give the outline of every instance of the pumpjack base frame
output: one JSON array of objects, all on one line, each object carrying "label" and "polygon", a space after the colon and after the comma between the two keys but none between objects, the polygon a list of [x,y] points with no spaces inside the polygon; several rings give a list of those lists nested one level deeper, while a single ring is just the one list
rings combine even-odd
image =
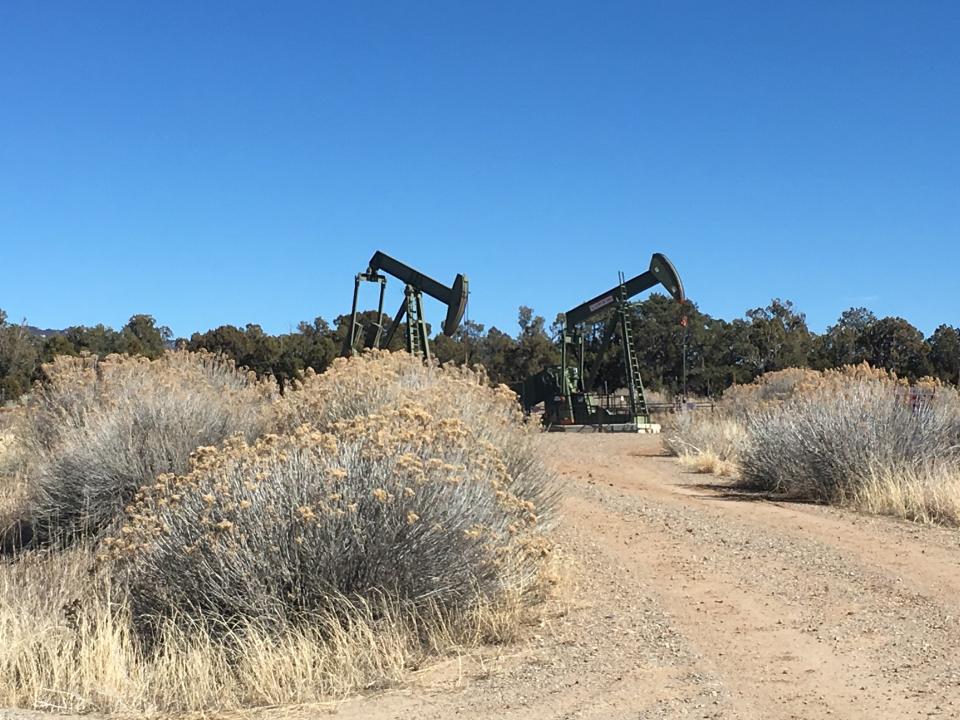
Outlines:
[{"label": "pumpjack base frame", "polygon": [[548,428],[548,432],[604,433],[606,432],[617,433],[627,433],[658,434],[662,431],[659,423],[611,423],[600,425],[589,424],[569,425],[563,425],[557,424],[553,425]]}]

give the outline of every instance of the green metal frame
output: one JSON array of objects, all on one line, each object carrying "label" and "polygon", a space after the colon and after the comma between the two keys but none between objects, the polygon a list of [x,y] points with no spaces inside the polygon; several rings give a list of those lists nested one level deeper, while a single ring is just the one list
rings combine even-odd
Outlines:
[{"label": "green metal frame", "polygon": [[[618,285],[565,313],[559,341],[561,346],[561,365],[556,368],[548,368],[515,387],[526,410],[541,401],[545,404],[544,422],[553,430],[569,425],[636,425],[650,420],[629,314],[630,298],[661,283],[678,302],[686,300],[683,287],[675,268],[664,255],[657,253],[652,256],[648,271],[626,281],[621,273]],[[626,413],[613,412],[597,403],[593,391],[602,358],[608,350],[615,336],[619,336],[624,365],[627,373],[629,399]],[[612,305],[614,312],[604,328],[596,364],[590,373],[586,375],[584,341],[579,329],[582,324],[610,310]],[[571,352],[577,358],[576,366],[571,363]]]},{"label": "green metal frame", "polygon": [[[442,328],[444,334],[450,336],[457,330],[465,312],[468,295],[468,281],[466,275],[458,274],[450,287],[446,286],[378,250],[372,257],[365,272],[356,274],[350,327],[345,340],[342,354],[347,355],[355,354],[360,335],[364,334],[360,346],[366,348],[389,347],[400,322],[405,320],[406,347],[409,352],[426,360],[431,359],[427,327],[423,311],[423,297],[424,293],[447,305],[447,312]],[[405,282],[404,298],[385,338],[383,338],[383,306],[386,278],[383,272]],[[359,321],[357,308],[359,289],[362,282],[379,282],[379,298],[377,320],[372,327],[364,328]]]}]

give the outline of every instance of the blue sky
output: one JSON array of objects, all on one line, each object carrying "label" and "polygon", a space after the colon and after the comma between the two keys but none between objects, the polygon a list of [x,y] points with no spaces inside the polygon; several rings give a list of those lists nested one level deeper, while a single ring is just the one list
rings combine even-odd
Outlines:
[{"label": "blue sky", "polygon": [[[148,312],[181,335],[222,324],[255,322],[276,333],[320,314],[328,319],[349,310],[353,276],[378,248],[447,283],[461,271],[471,278],[470,319],[514,332],[518,305],[531,305],[548,319],[647,266],[652,251],[669,255],[702,311],[730,319],[775,297],[792,299],[819,331],[852,304],[908,318],[928,334],[942,321],[960,326],[960,4],[953,2],[403,2],[43,2],[7,0],[0,5],[0,308],[45,328],[102,322],[119,327],[133,313]],[[432,304],[426,315],[437,325],[444,313]],[[389,305],[398,304],[402,288],[392,283]]]}]

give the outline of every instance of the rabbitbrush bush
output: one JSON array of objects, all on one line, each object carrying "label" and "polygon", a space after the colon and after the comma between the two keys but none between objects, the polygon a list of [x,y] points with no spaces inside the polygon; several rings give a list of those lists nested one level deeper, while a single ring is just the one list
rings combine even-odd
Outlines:
[{"label": "rabbitbrush bush", "polygon": [[24,510],[39,540],[65,542],[83,535],[97,535],[107,528],[142,485],[153,482],[162,472],[186,473],[191,453],[199,446],[217,444],[238,433],[252,440],[265,430],[271,387],[238,370],[231,362],[207,353],[169,352],[158,359],[112,355],[102,359],[95,357],[59,357],[44,367],[45,381],[36,385],[26,409],[20,441],[29,459],[29,496]]},{"label": "rabbitbrush bush", "polygon": [[319,375],[308,372],[297,392],[289,394],[279,402],[277,409],[279,432],[289,432],[305,422],[322,431],[329,431],[337,421],[384,411],[406,402],[415,402],[437,420],[459,420],[468,428],[472,440],[496,447],[506,467],[513,492],[543,509],[551,508],[556,500],[554,484],[544,480],[549,475],[535,446],[537,428],[526,423],[514,393],[502,385],[492,389],[483,368],[428,365],[406,353],[373,351],[354,358],[336,360],[327,371]]},{"label": "rabbitbrush bush", "polygon": [[328,377],[309,378],[303,387],[284,398],[280,424],[283,431],[249,444],[240,440],[196,451],[190,472],[164,474],[141,491],[127,512],[124,525],[106,542],[108,558],[116,562],[119,583],[128,588],[134,616],[149,624],[173,616],[228,627],[251,622],[266,625],[305,621],[344,598],[375,604],[379,597],[449,613],[518,586],[532,585],[547,547],[542,534],[553,503],[552,485],[512,396],[484,385],[480,375],[428,366],[405,354],[375,354],[336,364]]}]

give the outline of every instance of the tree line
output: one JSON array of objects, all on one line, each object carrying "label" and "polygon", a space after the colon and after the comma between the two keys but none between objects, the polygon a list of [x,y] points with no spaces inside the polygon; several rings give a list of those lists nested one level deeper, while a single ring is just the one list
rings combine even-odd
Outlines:
[{"label": "tree line", "polygon": [[[731,321],[711,317],[691,303],[679,304],[658,293],[630,306],[630,317],[644,381],[649,388],[674,395],[716,396],[732,384],[749,382],[763,373],[789,367],[832,368],[864,361],[912,380],[929,375],[949,383],[960,383],[960,328],[941,324],[929,338],[902,317],[877,317],[867,308],[849,308],[821,334],[809,330],[805,316],[789,301],[776,299]],[[41,334],[23,324],[11,323],[0,309],[0,404],[16,399],[41,377],[43,364],[57,355],[128,353],[154,358],[172,346],[223,353],[261,376],[274,376],[282,390],[309,368],[321,373],[341,351],[349,326],[349,316],[338,316],[332,325],[321,318],[300,323],[294,332],[272,335],[253,323],[241,328],[229,325],[175,340],[169,328],[158,325],[152,315],[136,314],[119,331],[102,325],[72,327],[60,332]],[[483,364],[494,382],[517,383],[546,366],[560,363],[558,338],[562,319],[559,315],[551,325],[527,306],[519,307],[517,330],[512,333],[467,320],[452,337],[438,336],[433,341],[433,351],[440,363]],[[626,386],[626,377],[616,348],[597,358],[607,317],[582,328],[587,365],[599,363],[598,386],[612,390]],[[394,334],[393,350],[403,346],[402,332]],[[375,312],[364,313],[364,322],[376,321]],[[388,330],[391,320],[385,315],[380,321]]]}]

